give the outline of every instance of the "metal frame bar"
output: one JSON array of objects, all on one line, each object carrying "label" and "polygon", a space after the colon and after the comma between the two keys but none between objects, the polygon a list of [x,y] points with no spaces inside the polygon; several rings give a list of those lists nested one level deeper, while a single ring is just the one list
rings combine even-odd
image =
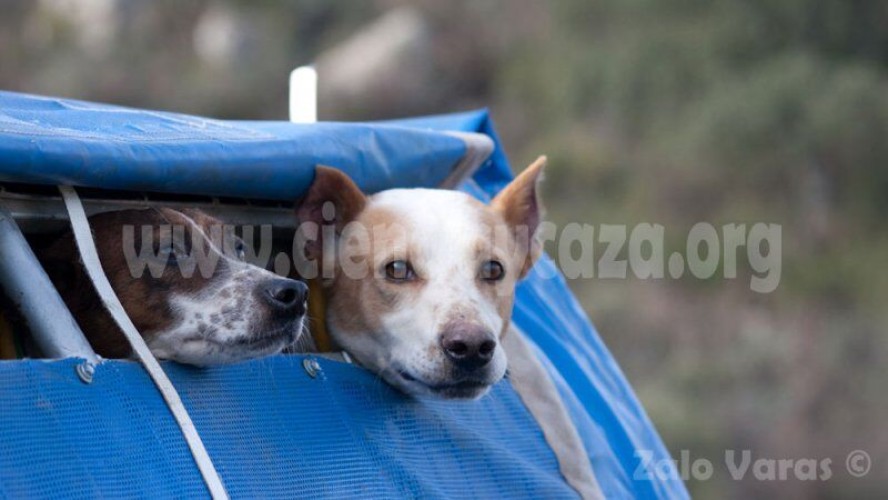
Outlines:
[{"label": "metal frame bar", "polygon": [[75,357],[86,359],[88,363],[98,363],[98,358],[27,242],[9,210],[0,203],[0,277],[0,283],[9,299],[13,302],[27,323],[35,341],[46,357],[53,358],[62,358]]},{"label": "metal frame bar", "polygon": [[[276,227],[295,228],[296,222],[292,207],[251,205],[246,202],[242,204],[223,203],[215,199],[205,202],[193,201],[185,202],[169,200],[155,200],[133,193],[133,199],[84,199],[83,204],[89,217],[103,212],[154,207],[165,207],[175,209],[200,209],[229,223],[236,225],[255,225],[270,224]],[[68,214],[63,201],[60,196],[28,194],[5,190],[0,185],[0,203],[6,206],[12,216],[27,233],[51,232],[67,229],[69,221]]]}]

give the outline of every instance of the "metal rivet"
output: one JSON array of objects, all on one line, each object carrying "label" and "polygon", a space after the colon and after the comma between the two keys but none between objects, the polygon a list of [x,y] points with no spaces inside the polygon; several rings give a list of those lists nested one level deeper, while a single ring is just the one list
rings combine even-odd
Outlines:
[{"label": "metal rivet", "polygon": [[321,370],[319,363],[313,358],[307,358],[303,360],[303,367],[308,375],[312,378],[316,378]]},{"label": "metal rivet", "polygon": [[90,362],[86,361],[76,365],[75,370],[77,374],[81,381],[87,384],[92,383],[94,377],[95,371],[95,365]]}]

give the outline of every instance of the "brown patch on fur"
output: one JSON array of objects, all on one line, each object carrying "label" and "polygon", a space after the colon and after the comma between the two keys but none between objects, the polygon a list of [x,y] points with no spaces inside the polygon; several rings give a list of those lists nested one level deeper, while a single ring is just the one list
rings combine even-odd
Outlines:
[{"label": "brown patch on fur", "polygon": [[[480,265],[491,258],[502,259],[506,274],[502,280],[497,282],[487,282],[479,277],[476,278],[477,287],[482,294],[488,298],[495,306],[498,314],[503,320],[503,327],[497,334],[501,339],[509,327],[514,298],[514,290],[516,283],[524,273],[523,267],[526,254],[522,251],[515,252],[516,243],[513,238],[508,246],[503,246],[503,242],[498,242],[501,246],[497,248],[487,240],[479,240],[475,245],[476,262]],[[501,220],[499,224],[505,224]]]},{"label": "brown patch on fur", "polygon": [[[505,278],[498,282],[486,282],[479,277],[475,278],[480,292],[487,297],[495,304],[498,315],[504,320],[503,329],[497,334],[501,339],[509,327],[514,298],[514,289],[516,284],[526,273],[536,258],[522,242],[518,241],[511,225],[507,222],[502,214],[493,207],[477,203],[480,209],[479,218],[489,237],[482,238],[475,242],[473,252],[475,261],[479,267],[487,260],[498,260],[503,264],[506,274]],[[527,259],[532,259],[529,264]]]},{"label": "brown patch on fur", "polygon": [[[364,208],[366,204],[366,197],[349,177],[337,169],[318,165],[315,171],[315,177],[307,193],[297,202],[296,214],[298,223],[313,222],[319,226],[317,239],[308,241],[305,248],[307,259],[320,259],[324,247],[323,232],[319,229],[325,225],[334,224],[337,235],[341,232],[344,226],[355,218]],[[334,209],[333,219],[325,218],[324,207],[328,202],[332,204]]]},{"label": "brown patch on fur", "polygon": [[[359,225],[368,233],[371,246],[367,255],[362,256],[364,266],[359,276],[348,276],[341,268],[341,263],[337,259],[335,278],[326,288],[328,294],[326,315],[327,321],[333,323],[338,331],[348,334],[362,334],[381,330],[380,318],[383,313],[398,307],[416,293],[423,282],[421,277],[411,282],[393,283],[385,279],[379,268],[389,260],[398,259],[416,260],[410,258],[417,252],[409,247],[408,228],[403,227],[403,219],[390,210],[380,207],[372,207],[357,215],[351,223]],[[348,238],[350,229],[346,227],[342,238]]]},{"label": "brown patch on fur", "polygon": [[[336,238],[340,236],[347,225],[360,216],[366,206],[368,200],[350,178],[337,169],[318,165],[315,172],[315,178],[304,197],[296,203],[296,216],[299,224],[310,222],[318,225],[315,239],[306,239],[304,259],[317,261],[320,276],[328,276],[325,267],[332,263],[323,257],[325,251],[338,247],[339,241],[324,241],[323,226],[334,223]],[[319,334],[315,340],[319,350],[336,349],[335,341],[329,337],[328,324],[333,323],[342,331],[363,331],[367,328],[377,326],[377,318],[365,312],[362,306],[373,309],[377,306],[373,300],[376,294],[371,294],[366,298],[362,296],[364,283],[372,282],[375,276],[373,260],[367,255],[365,273],[369,280],[355,280],[343,275],[339,258],[332,260],[334,278],[332,283],[322,280],[317,280],[323,284],[320,300],[309,301],[314,324],[323,323],[321,327],[316,329]],[[335,218],[331,221],[324,217],[324,205],[329,202],[333,204]],[[324,304],[323,318],[313,317],[321,311],[315,311],[320,303]],[[298,259],[304,256],[293,256]]]},{"label": "brown patch on fur", "polygon": [[[373,271],[381,271],[377,267],[396,259],[408,260],[415,265],[422,264],[422,258],[419,249],[412,245],[410,239],[410,228],[405,225],[404,217],[388,208],[376,206],[369,209],[360,215],[353,223],[361,225],[369,233],[371,246],[368,260],[374,267]],[[422,282],[421,269],[414,269],[418,272],[417,282]]]},{"label": "brown patch on fur", "polygon": [[540,179],[540,175],[547,161],[545,156],[541,156],[520,174],[499,193],[491,202],[491,208],[500,214],[508,225],[512,226],[517,243],[524,247],[527,256],[520,273],[520,277],[525,276],[541,253],[541,245],[536,236],[537,231],[541,218],[541,206],[537,191],[537,185]]},{"label": "brown patch on fur", "polygon": [[[191,278],[185,279],[175,264],[167,265],[159,278],[153,278],[147,268],[139,279],[132,276],[124,254],[123,226],[134,225],[135,255],[141,251],[141,226],[146,225],[154,226],[154,242],[159,241],[159,226],[164,225],[182,225],[185,229],[185,238],[190,242],[192,227],[180,213],[169,209],[144,209],[103,213],[89,218],[102,267],[125,310],[140,333],[146,338],[170,326],[174,320],[168,301],[171,289],[181,293],[197,292],[206,285],[207,280],[197,269]],[[101,302],[81,262],[73,234],[67,233],[39,255],[44,266],[86,336],[98,354],[107,358],[128,357],[131,352],[129,344]],[[184,212],[206,231],[210,226],[221,222],[199,211],[189,210]]]}]

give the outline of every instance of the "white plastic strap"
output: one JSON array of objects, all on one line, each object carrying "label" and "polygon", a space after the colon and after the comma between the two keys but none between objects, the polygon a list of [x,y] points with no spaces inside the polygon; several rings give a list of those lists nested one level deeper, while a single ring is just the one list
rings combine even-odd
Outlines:
[{"label": "white plastic strap", "polygon": [[213,499],[229,499],[228,495],[201,439],[178,393],[130,319],[112,288],[102,268],[83,205],[74,188],[69,186],[59,186],[66,207],[69,215],[77,246],[80,252],[83,264],[102,302],[128,340],[135,354],[161,393],[180,428]]}]

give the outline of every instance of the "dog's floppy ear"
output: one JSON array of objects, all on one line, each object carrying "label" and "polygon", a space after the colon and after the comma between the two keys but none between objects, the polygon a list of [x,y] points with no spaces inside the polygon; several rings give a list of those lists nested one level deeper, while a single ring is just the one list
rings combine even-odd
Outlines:
[{"label": "dog's floppy ear", "polygon": [[503,189],[491,202],[492,208],[498,212],[511,227],[520,251],[524,252],[525,261],[520,273],[520,277],[524,277],[533,265],[541,253],[541,244],[536,235],[542,215],[542,208],[538,194],[538,186],[543,169],[547,161],[546,156],[540,156],[534,162]]},{"label": "dog's floppy ear", "polygon": [[[315,171],[315,178],[308,191],[297,203],[296,213],[299,223],[313,222],[320,228],[326,225],[333,225],[337,234],[341,232],[344,226],[356,218],[366,205],[366,197],[352,180],[346,174],[335,168],[318,165]],[[323,232],[319,229],[317,238],[306,242],[306,257],[313,259],[321,257],[324,243],[322,239]]]}]

